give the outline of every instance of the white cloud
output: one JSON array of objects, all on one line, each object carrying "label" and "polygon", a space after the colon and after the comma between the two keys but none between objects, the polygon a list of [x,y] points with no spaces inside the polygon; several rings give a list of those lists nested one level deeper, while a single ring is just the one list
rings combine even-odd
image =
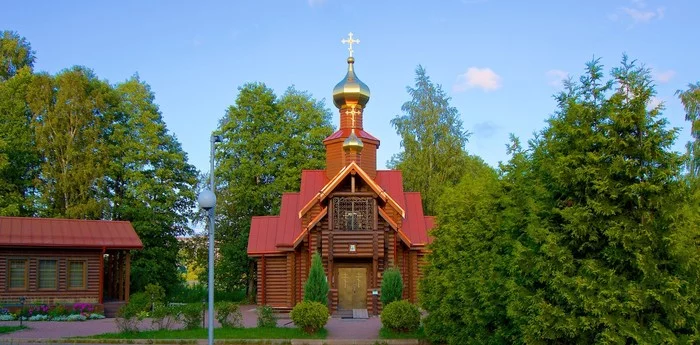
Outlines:
[{"label": "white cloud", "polygon": [[623,6],[622,11],[630,17],[632,18],[635,23],[645,23],[649,22],[653,19],[663,19],[665,10],[663,7],[660,7],[655,10],[646,10],[634,8],[624,7]]},{"label": "white cloud", "polygon": [[667,70],[665,71],[661,71],[655,72],[654,71],[653,76],[656,81],[660,83],[667,83],[675,76],[676,72],[673,70]]},{"label": "white cloud", "polygon": [[560,88],[562,88],[564,84],[563,82],[567,77],[568,79],[568,72],[561,70],[555,69],[553,69],[546,72],[546,76],[548,80],[548,84],[555,87]]},{"label": "white cloud", "polygon": [[307,0],[309,6],[311,7],[315,7],[320,6],[326,3],[326,0]]},{"label": "white cloud", "polygon": [[501,77],[489,68],[485,68],[469,67],[466,72],[466,73],[458,75],[457,80],[453,87],[453,92],[463,92],[471,88],[480,88],[486,91],[493,91],[501,87]]}]

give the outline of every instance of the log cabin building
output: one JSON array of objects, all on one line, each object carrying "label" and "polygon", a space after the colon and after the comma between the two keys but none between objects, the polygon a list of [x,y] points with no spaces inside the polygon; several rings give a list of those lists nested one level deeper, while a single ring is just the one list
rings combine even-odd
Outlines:
[{"label": "log cabin building", "polygon": [[0,305],[17,305],[20,297],[26,297],[26,304],[57,304],[90,303],[96,305],[98,311],[108,304],[114,307],[104,311],[108,314],[122,304],[128,301],[130,280],[130,250],[142,249],[143,245],[130,222],[120,221],[80,220],[14,217],[0,217]]},{"label": "log cabin building", "polygon": [[303,299],[303,286],[308,276],[312,252],[318,252],[321,256],[330,287],[329,306],[332,312],[347,310],[366,309],[372,314],[377,314],[381,308],[379,298],[382,275],[387,268],[395,267],[400,270],[404,284],[404,298],[415,303],[426,247],[431,242],[427,232],[434,226],[434,217],[424,216],[420,193],[403,191],[402,172],[395,170],[377,170],[376,152],[381,142],[363,129],[363,114],[370,97],[370,90],[354,73],[354,60],[351,49],[346,77],[333,89],[333,100],[340,113],[340,129],[324,140],[326,151],[326,170],[302,170],[300,191],[296,193],[283,193],[280,216],[252,217],[247,252],[256,261],[256,303],[279,309],[290,309]]}]

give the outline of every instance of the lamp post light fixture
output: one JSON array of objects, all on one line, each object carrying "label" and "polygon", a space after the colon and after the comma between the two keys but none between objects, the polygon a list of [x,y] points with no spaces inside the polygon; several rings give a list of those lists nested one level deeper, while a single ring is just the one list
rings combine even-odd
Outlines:
[{"label": "lamp post light fixture", "polygon": [[19,297],[20,307],[19,318],[20,322],[20,326],[21,328],[22,324],[24,316],[24,306],[26,299],[26,297],[25,296],[21,296],[22,297]]},{"label": "lamp post light fixture", "polygon": [[209,241],[208,264],[208,345],[213,345],[214,325],[214,252],[215,211],[216,197],[213,191],[215,190],[214,167],[215,169],[215,143],[222,141],[222,137],[218,135],[212,135],[210,141],[211,145],[210,154],[210,188],[201,192],[198,197],[198,203],[201,208],[208,212],[209,217]]}]

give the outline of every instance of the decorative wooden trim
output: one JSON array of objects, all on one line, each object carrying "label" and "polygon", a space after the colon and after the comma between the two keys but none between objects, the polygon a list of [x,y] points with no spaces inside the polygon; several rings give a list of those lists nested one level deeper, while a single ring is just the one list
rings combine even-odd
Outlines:
[{"label": "decorative wooden trim", "polygon": [[98,300],[100,304],[104,303],[104,256],[106,252],[106,247],[103,247],[99,257],[99,280],[98,278],[99,285],[98,287],[99,291],[99,295]]}]

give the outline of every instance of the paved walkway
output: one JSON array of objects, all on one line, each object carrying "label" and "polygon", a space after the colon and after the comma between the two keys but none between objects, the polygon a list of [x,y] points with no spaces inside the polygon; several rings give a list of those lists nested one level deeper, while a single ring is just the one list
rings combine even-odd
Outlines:
[{"label": "paved walkway", "polygon": [[[80,322],[55,322],[49,321],[37,322],[25,321],[24,324],[29,328],[8,334],[0,335],[0,339],[58,339],[67,337],[88,336],[106,333],[119,332],[114,319],[103,319],[101,320],[91,320]],[[331,318],[326,326],[328,333],[328,339],[377,339],[381,323],[378,317],[371,317],[367,319],[351,319]],[[256,305],[242,305],[241,309],[244,327],[255,327],[257,323]],[[278,327],[295,327],[287,314],[282,314],[278,319]],[[151,323],[148,319],[141,322],[139,329],[146,330],[151,328]],[[3,321],[0,325],[18,325],[19,321]],[[219,327],[219,323],[215,321],[215,327]],[[175,327],[182,327],[181,323]]]}]

